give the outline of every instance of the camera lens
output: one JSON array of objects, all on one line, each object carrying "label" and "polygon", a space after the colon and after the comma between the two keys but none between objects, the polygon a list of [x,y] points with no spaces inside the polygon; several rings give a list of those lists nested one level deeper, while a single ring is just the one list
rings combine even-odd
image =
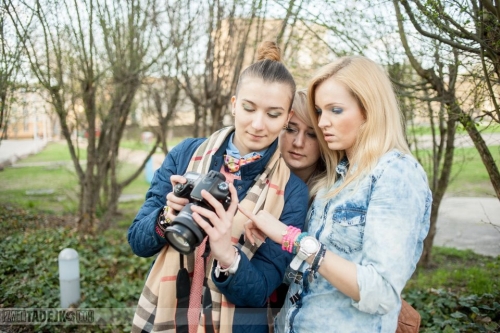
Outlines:
[{"label": "camera lens", "polygon": [[194,204],[190,203],[181,210],[176,218],[172,221],[172,225],[165,230],[165,237],[170,245],[176,249],[179,252],[186,255],[192,253],[196,247],[200,244],[206,235],[205,233],[192,218],[192,213],[191,206]]},{"label": "camera lens", "polygon": [[172,245],[177,251],[186,255],[192,252],[195,247],[191,246],[188,240],[193,238],[191,232],[186,228],[179,228],[176,226],[172,226],[167,229],[170,229],[165,232],[165,236],[170,245]]}]

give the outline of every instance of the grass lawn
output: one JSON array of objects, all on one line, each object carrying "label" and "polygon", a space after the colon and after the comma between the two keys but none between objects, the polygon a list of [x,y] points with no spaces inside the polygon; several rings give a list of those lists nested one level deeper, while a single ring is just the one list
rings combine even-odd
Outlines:
[{"label": "grass lawn", "polygon": [[[415,127],[411,127],[407,128],[407,134],[411,136],[416,135],[416,136],[423,135],[430,135],[432,134],[431,130],[429,126],[413,126]],[[494,124],[488,125],[482,125],[478,124],[477,127],[480,132],[485,134],[488,133],[500,133],[500,124],[492,123]],[[460,123],[457,127],[457,134],[466,134],[467,132],[461,124]]]},{"label": "grass lawn", "polygon": [[[151,145],[143,143],[141,140],[122,140],[120,143],[120,147],[125,148],[137,150],[147,151],[149,152],[153,146]],[[172,147],[176,145],[186,138],[176,137],[168,141],[167,143],[169,147]],[[161,149],[158,148],[157,151],[159,152]]]},{"label": "grass lawn", "polygon": [[[452,172],[446,195],[452,196],[467,197],[496,197],[493,187],[491,183],[485,167],[476,149],[472,147],[468,148],[455,148],[454,161],[452,167]],[[420,150],[418,158],[428,175],[429,179],[431,178],[430,167],[430,150]],[[500,146],[490,146],[489,148],[497,165],[500,166]]]},{"label": "grass lawn", "polygon": [[[49,143],[41,153],[24,158],[19,164],[32,165],[43,163],[42,165],[11,168],[5,168],[0,174],[0,198],[1,202],[12,202],[23,208],[35,208],[52,214],[66,214],[74,212],[78,206],[78,199],[79,187],[76,173],[67,146],[63,143]],[[144,196],[149,186],[143,173],[124,189],[123,194],[139,194]],[[138,210],[143,200],[121,203],[119,208],[124,210],[126,215],[135,214]],[[122,163],[119,170],[119,174],[122,179],[129,176],[136,170],[137,166],[130,164]],[[81,161],[85,160],[87,151],[81,150]],[[130,224],[131,218],[127,216],[123,218]],[[85,167],[85,162],[80,163]],[[132,209],[135,213],[131,213]]]}]

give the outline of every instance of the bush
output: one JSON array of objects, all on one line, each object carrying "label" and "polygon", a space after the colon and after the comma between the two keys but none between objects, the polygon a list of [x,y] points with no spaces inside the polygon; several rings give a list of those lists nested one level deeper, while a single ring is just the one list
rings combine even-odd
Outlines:
[{"label": "bush", "polygon": [[[10,205],[0,205],[0,232],[4,238],[0,244],[0,308],[59,309],[58,253],[65,248],[73,248],[80,254],[81,300],[75,307],[80,311],[95,311],[99,318],[93,318],[92,325],[52,324],[0,326],[0,331],[15,332],[116,332],[130,331],[133,314],[152,260],[135,256],[130,249],[126,237],[126,228],[117,228],[95,236],[78,234],[71,226],[72,217],[55,217],[32,210],[19,209]],[[473,294],[457,279],[449,278],[441,282],[432,275],[437,273],[442,277],[444,269],[447,277],[453,277],[456,271],[474,265],[487,266],[486,262],[492,263],[492,268],[482,271],[486,277],[496,276],[498,258],[483,257],[469,252],[438,248],[435,258],[440,264],[438,269],[427,271],[421,269],[410,282],[402,297],[415,307],[422,316],[421,333],[440,332],[500,332],[500,295],[496,281],[493,285],[494,292],[479,295]],[[440,289],[428,289],[428,284]]]},{"label": "bush", "polygon": [[[80,269],[81,302],[76,305],[79,309],[99,309],[104,312],[114,309],[124,309],[123,313],[130,313],[130,309],[135,308],[144,283],[146,274],[153,260],[137,257],[131,252],[126,236],[126,230],[110,230],[102,234],[93,236],[79,234],[73,229],[62,226],[51,228],[37,226],[35,216],[40,220],[49,219],[28,211],[20,210],[14,211],[3,206],[0,209],[0,230],[10,230],[0,244],[0,281],[0,308],[60,308],[59,293],[58,254],[65,248],[73,248],[79,253]],[[130,331],[131,316],[118,322],[105,323],[100,327],[78,326],[78,332],[86,329],[90,332]],[[77,328],[69,326],[40,325],[35,327],[31,326],[27,331],[51,332],[72,330]],[[28,327],[12,326],[11,331],[22,332]]]},{"label": "bush", "polygon": [[438,333],[468,332],[472,333],[481,332],[498,332],[500,319],[500,294],[497,290],[493,294],[473,295],[459,295],[452,292],[439,289],[430,289],[424,290],[412,289],[407,291],[403,296],[404,299],[418,310],[422,318],[420,332],[425,333]]}]

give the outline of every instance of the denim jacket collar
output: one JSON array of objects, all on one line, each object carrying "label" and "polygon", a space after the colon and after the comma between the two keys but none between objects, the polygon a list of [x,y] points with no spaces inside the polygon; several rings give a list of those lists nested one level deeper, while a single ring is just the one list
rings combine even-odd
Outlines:
[{"label": "denim jacket collar", "polygon": [[348,162],[347,156],[344,156],[339,163],[336,168],[336,173],[343,177],[344,179],[346,175],[348,170],[349,164],[349,160]]}]

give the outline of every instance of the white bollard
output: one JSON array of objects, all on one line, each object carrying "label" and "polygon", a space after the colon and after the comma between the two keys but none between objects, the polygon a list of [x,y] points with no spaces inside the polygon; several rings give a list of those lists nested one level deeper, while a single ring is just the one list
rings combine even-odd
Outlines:
[{"label": "white bollard", "polygon": [[78,254],[76,250],[69,248],[65,248],[60,253],[58,257],[59,267],[60,291],[60,298],[61,308],[66,308],[73,303],[77,303],[80,299],[80,283],[79,260]]}]

